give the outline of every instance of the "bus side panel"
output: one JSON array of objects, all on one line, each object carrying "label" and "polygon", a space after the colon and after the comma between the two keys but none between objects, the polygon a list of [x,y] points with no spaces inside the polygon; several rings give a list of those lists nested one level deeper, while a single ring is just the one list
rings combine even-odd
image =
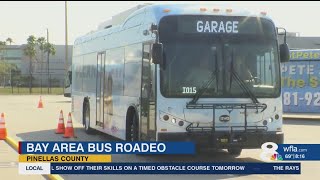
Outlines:
[{"label": "bus side panel", "polygon": [[82,88],[82,69],[83,57],[81,56],[76,56],[78,57],[73,57],[72,72],[72,82],[73,82],[71,86],[72,86],[72,112],[74,119],[80,123],[82,123],[82,109],[83,103]]},{"label": "bus side panel", "polygon": [[[125,67],[124,88],[124,98],[126,98],[126,102],[123,103],[127,105],[127,108],[131,106],[132,106],[136,109],[138,118],[140,121],[140,104],[141,90],[141,86],[142,59],[142,43],[138,43],[136,44],[130,45],[125,47]],[[125,120],[124,121],[126,124]]]},{"label": "bus side panel", "polygon": [[107,50],[106,63],[105,69],[104,92],[104,107],[105,127],[104,132],[113,136],[117,137],[121,139],[125,139],[126,135],[126,115],[127,111],[130,106],[137,106],[139,102],[141,83],[141,66],[142,50],[142,46],[140,43],[121,48]]},{"label": "bus side panel", "polygon": [[83,123],[82,120],[82,109],[83,101],[83,97],[79,95],[79,93],[74,91],[74,93],[72,95],[72,113],[74,120],[82,124]]},{"label": "bus side panel", "polygon": [[104,90],[104,128],[102,131],[106,133],[119,138],[124,139],[125,135],[124,131],[125,125],[123,125],[123,114],[124,114],[121,110],[121,102],[120,100],[123,95],[123,91],[124,85],[123,81],[124,73],[124,48],[124,47],[107,50],[106,52],[105,71],[103,88]]},{"label": "bus side panel", "polygon": [[83,115],[83,104],[85,98],[89,98],[90,112],[90,127],[95,129],[96,115],[96,58],[95,53],[79,56],[73,58],[72,81],[72,109],[73,115],[76,121],[80,122],[82,125]]},{"label": "bus side panel", "polygon": [[91,53],[83,56],[83,89],[82,91],[85,95],[85,97],[89,98],[90,112],[90,127],[96,129],[96,95],[97,81],[96,83],[97,75],[97,54],[95,53]]}]

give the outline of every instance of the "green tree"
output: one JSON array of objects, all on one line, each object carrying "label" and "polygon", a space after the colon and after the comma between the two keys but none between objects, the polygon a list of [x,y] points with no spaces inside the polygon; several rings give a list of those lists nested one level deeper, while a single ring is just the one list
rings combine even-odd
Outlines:
[{"label": "green tree", "polygon": [[6,44],[6,42],[4,41],[0,41],[0,48],[3,49],[5,48]]},{"label": "green tree", "polygon": [[6,44],[6,42],[4,41],[0,41],[0,48],[3,49],[5,48]]},{"label": "green tree", "polygon": [[7,73],[7,69],[9,69],[10,65],[10,64],[4,61],[0,61],[0,76],[2,77]]},{"label": "green tree", "polygon": [[5,58],[4,53],[6,49],[6,42],[4,41],[0,41],[0,52],[1,58],[0,56],[1,59],[0,60],[4,60],[4,56]]},{"label": "green tree", "polygon": [[40,57],[41,55],[40,59],[40,62],[43,62],[44,50],[45,52],[46,39],[43,37],[39,37],[37,40],[37,44],[39,48],[40,52]]},{"label": "green tree", "polygon": [[5,62],[5,58],[6,46],[6,42],[4,41],[0,41],[0,60],[1,64],[0,67],[0,71],[2,84],[5,88],[6,83],[7,73],[8,67],[9,69],[9,64]]},{"label": "green tree", "polygon": [[[45,54],[44,49],[45,51],[46,38],[44,37],[39,37],[37,40],[37,44],[39,48],[40,52],[40,61],[39,59],[40,65],[40,69],[41,73],[43,72],[43,68],[44,56],[44,52]],[[42,88],[42,77],[41,78],[41,82],[40,82],[41,84],[40,84]],[[41,93],[42,91],[42,90],[41,88]],[[40,75],[42,76],[42,74]]]},{"label": "green tree", "polygon": [[36,57],[37,52],[36,51],[36,47],[37,43],[36,41],[36,37],[32,35],[30,35],[27,40],[27,44],[24,49],[24,53],[27,57],[28,55],[29,61],[29,74],[31,78],[30,77],[29,86],[29,92],[31,95],[32,91],[32,61],[34,61]]},{"label": "green tree", "polygon": [[3,83],[4,87],[9,83],[11,85],[16,81],[18,80],[21,73],[16,64],[12,64],[6,61],[5,56],[6,58],[7,46],[7,42],[11,44],[13,42],[12,38],[8,37],[5,41],[0,41],[0,76]]},{"label": "green tree", "polygon": [[16,86],[20,83],[21,79],[21,71],[17,66],[16,64],[12,64],[11,71],[11,82],[12,86]]},{"label": "green tree", "polygon": [[[49,69],[49,56],[51,55],[55,55],[56,51],[56,50],[53,44],[52,44],[48,42],[46,44],[45,42],[44,48],[44,52],[47,53],[47,69],[48,83],[52,83],[50,82]],[[49,85],[48,87],[48,94],[49,92]]]},{"label": "green tree", "polygon": [[12,73],[14,73],[18,71],[18,68],[16,64],[12,64],[2,60],[0,62],[0,74],[1,80],[3,84],[4,88],[9,81],[10,79],[10,85],[12,82]]},{"label": "green tree", "polygon": [[11,45],[13,41],[12,38],[8,37],[6,40],[7,43],[8,41],[10,45]]},{"label": "green tree", "polygon": [[49,43],[45,43],[44,50],[44,52],[49,53],[49,55],[55,55],[56,51],[56,50],[53,44]]}]

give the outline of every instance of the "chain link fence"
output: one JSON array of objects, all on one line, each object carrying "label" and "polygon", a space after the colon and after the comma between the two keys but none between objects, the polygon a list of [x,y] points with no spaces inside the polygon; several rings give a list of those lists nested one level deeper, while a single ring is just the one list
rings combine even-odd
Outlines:
[{"label": "chain link fence", "polygon": [[0,94],[56,94],[61,95],[64,93],[65,81],[65,75],[61,74],[57,74],[49,73],[51,74],[43,73],[26,74],[16,73],[11,73],[7,74],[1,74],[0,77]]}]

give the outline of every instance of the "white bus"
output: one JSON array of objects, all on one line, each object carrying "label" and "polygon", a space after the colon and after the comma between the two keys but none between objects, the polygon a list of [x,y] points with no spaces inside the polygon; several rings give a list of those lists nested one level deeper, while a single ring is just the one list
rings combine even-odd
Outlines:
[{"label": "white bus", "polygon": [[193,141],[198,146],[208,146],[228,150],[230,154],[239,155],[244,148],[260,148],[262,143],[270,141],[277,143],[283,143],[282,122],[282,111],[280,69],[280,62],[289,61],[289,48],[285,42],[279,46],[277,40],[278,30],[271,19],[264,13],[254,14],[241,10],[211,6],[185,5],[141,5],[113,17],[102,25],[97,31],[89,33],[77,39],[74,44],[72,70],[72,111],[75,119],[85,125],[85,130],[89,133],[94,129],[127,141]]}]

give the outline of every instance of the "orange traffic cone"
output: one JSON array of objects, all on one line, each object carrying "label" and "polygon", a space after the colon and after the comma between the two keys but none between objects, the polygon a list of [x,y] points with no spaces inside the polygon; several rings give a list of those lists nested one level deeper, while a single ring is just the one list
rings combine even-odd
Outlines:
[{"label": "orange traffic cone", "polygon": [[40,95],[40,99],[38,104],[38,108],[43,108],[43,105],[42,100]]},{"label": "orange traffic cone", "polygon": [[61,109],[60,114],[58,125],[58,126],[55,132],[57,134],[64,134],[65,132],[65,126],[64,121],[63,112]]},{"label": "orange traffic cone", "polygon": [[0,122],[0,140],[5,140],[7,136],[7,131],[5,126],[5,122],[4,113],[1,113]]},{"label": "orange traffic cone", "polygon": [[73,126],[71,117],[71,113],[69,113],[68,118],[67,125],[65,131],[65,133],[63,137],[65,138],[69,138],[73,137],[76,138],[76,135],[75,137]]}]

